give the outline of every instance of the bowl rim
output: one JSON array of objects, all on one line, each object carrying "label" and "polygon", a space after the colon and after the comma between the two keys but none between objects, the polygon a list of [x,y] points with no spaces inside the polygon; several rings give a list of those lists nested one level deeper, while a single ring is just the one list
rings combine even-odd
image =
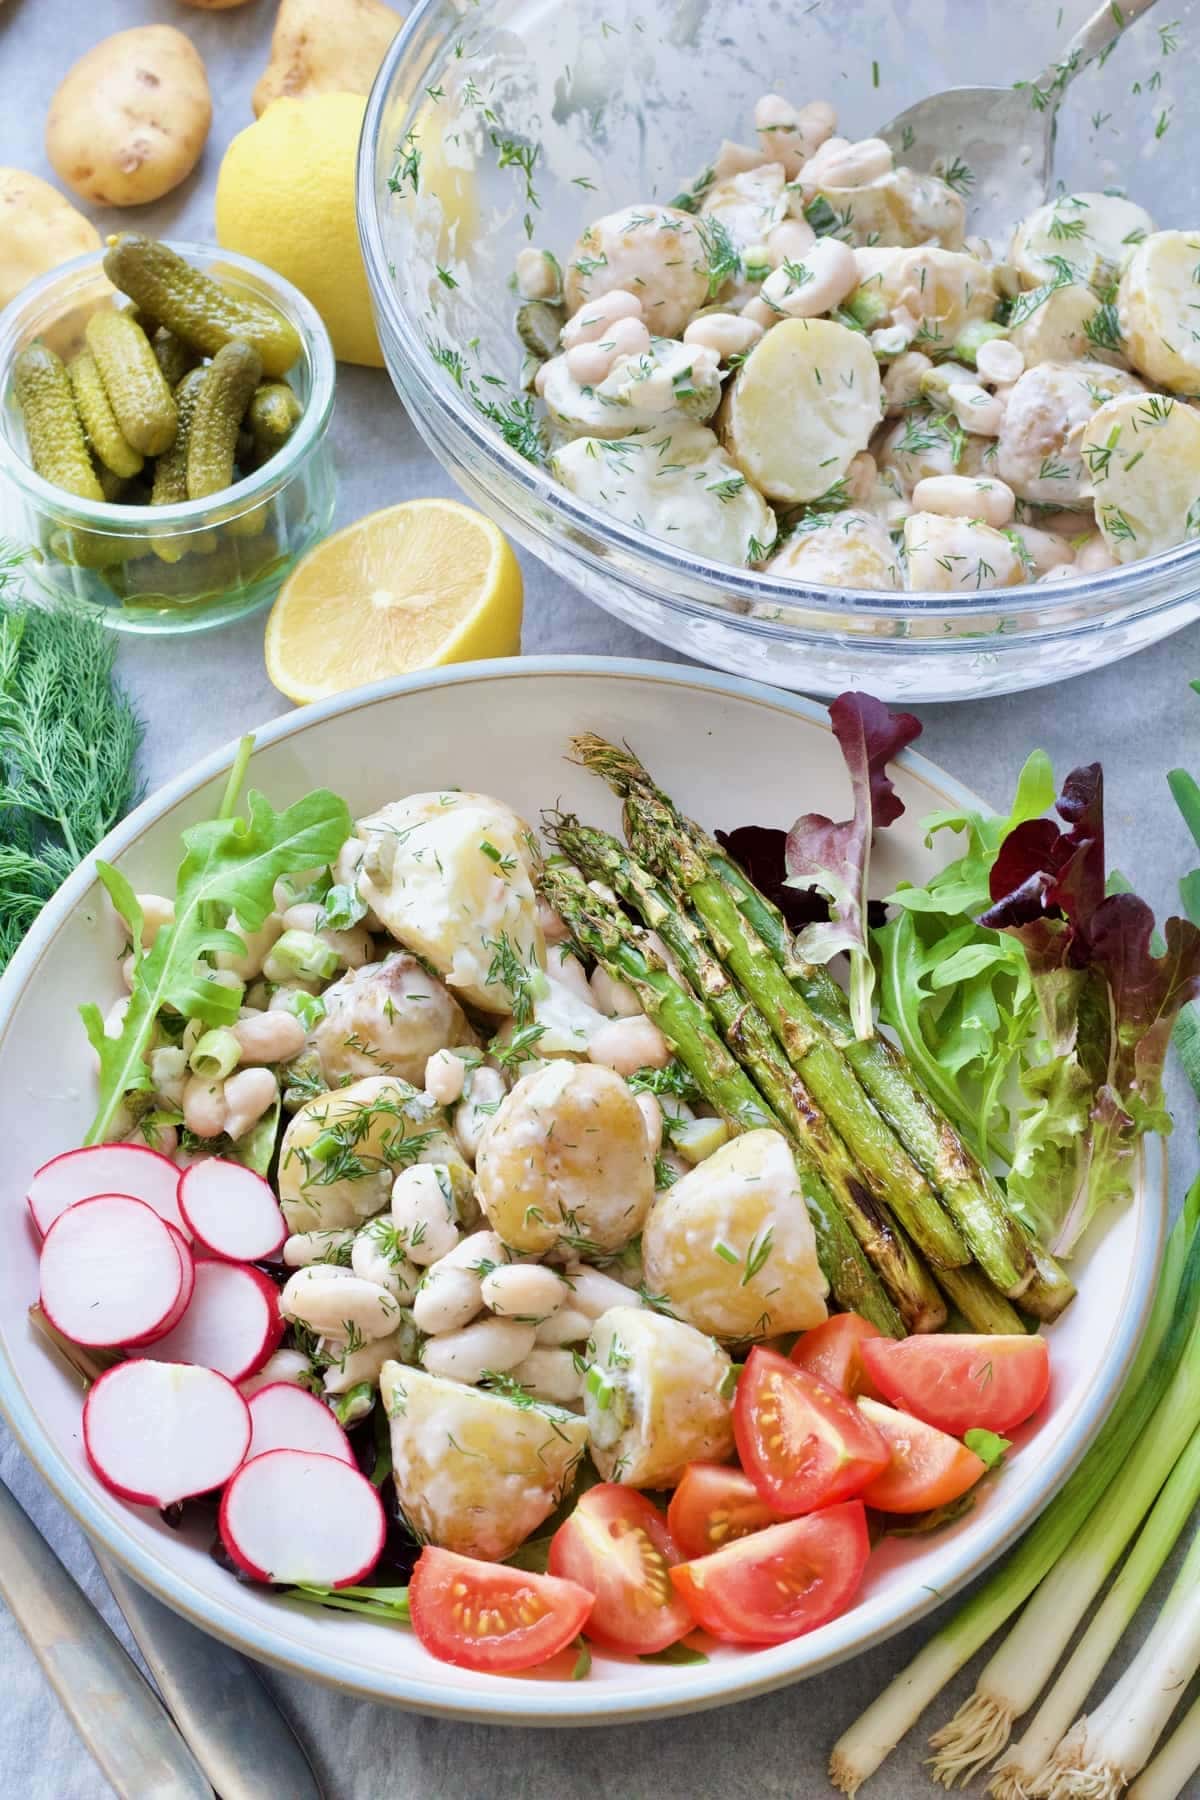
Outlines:
[{"label": "bowl rim", "polygon": [[[92,530],[108,528],[120,536],[140,535],[150,530],[158,537],[173,529],[188,531],[207,523],[216,515],[233,517],[286,486],[310,452],[319,445],[327,432],[335,399],[336,363],[329,333],[314,306],[294,284],[258,260],[217,245],[167,237],[157,239],[186,260],[224,261],[276,293],[300,331],[311,374],[311,393],[296,427],[276,457],[217,494],[151,509],[146,506],[86,500],[54,485],[35,471],[0,426],[0,480],[9,480],[34,504],[70,526],[85,525]],[[0,312],[0,386],[7,385],[23,319],[46,304],[59,288],[83,287],[85,277],[103,268],[104,244],[48,271],[22,288]]]},{"label": "bowl rim", "polygon": [[[1200,582],[1200,541],[1189,541],[1153,556],[1091,575],[954,596],[927,590],[873,590],[831,586],[814,587],[678,551],[670,544],[583,501],[508,446],[481,418],[464,390],[447,377],[438,379],[428,343],[401,303],[390,276],[381,215],[388,189],[375,181],[375,169],[385,106],[391,97],[395,72],[441,0],[417,0],[388,48],[368,98],[358,149],[356,200],[359,239],[373,304],[399,342],[403,370],[426,404],[451,417],[477,457],[521,490],[527,506],[521,518],[527,532],[541,540],[569,538],[571,555],[586,562],[594,574],[613,579],[610,545],[632,559],[635,579],[655,579],[654,602],[686,618],[712,620],[712,602],[678,593],[679,581],[718,586],[722,597],[753,607],[782,608],[780,618],[728,614],[737,631],[789,644],[851,628],[853,620],[955,622],[1002,644],[1103,631],[1119,616],[1152,614],[1188,599],[1187,591],[1162,595],[1160,586],[1193,576],[1193,593]],[[870,636],[871,649],[909,655],[970,647],[971,632],[931,639],[905,638],[897,643]],[[421,435],[430,443],[426,425],[389,361],[389,371]],[[1037,613],[1031,625],[1004,632],[1003,620],[1015,610]],[[411,86],[404,124],[410,130],[426,88]],[[530,517],[534,505],[553,515],[543,524]],[[818,614],[819,627],[788,613]],[[470,32],[460,28],[455,37],[462,42]]]},{"label": "bowl rim", "polygon": [[[144,1588],[209,1634],[289,1673],[322,1682],[344,1692],[441,1717],[523,1725],[609,1724],[673,1715],[749,1698],[817,1674],[886,1640],[926,1615],[992,1564],[1031,1523],[1075,1468],[1096,1435],[1132,1361],[1150,1308],[1166,1228],[1168,1164],[1164,1145],[1147,1139],[1137,1205],[1147,1210],[1151,1242],[1141,1259],[1132,1261],[1113,1354],[1104,1368],[1097,1368],[1061,1443],[1045,1461],[1050,1473],[1042,1497],[1015,1516],[981,1553],[945,1544],[936,1589],[918,1602],[896,1603],[884,1619],[856,1637],[849,1628],[857,1608],[831,1624],[844,1626],[819,1658],[791,1667],[803,1638],[738,1660],[690,1669],[687,1689],[676,1697],[648,1684],[644,1702],[564,1683],[536,1684],[537,1698],[501,1680],[466,1697],[439,1691],[435,1684],[388,1671],[387,1679],[367,1680],[346,1672],[337,1655],[289,1645],[284,1632],[234,1614],[125,1535],[119,1515],[103,1511],[51,1438],[2,1341],[0,1345],[0,1407],[25,1455],[79,1524]],[[731,695],[829,728],[827,709],[815,701],[721,672],[634,658],[571,656],[497,658],[387,679],[282,715],[253,733],[256,749],[278,744],[330,719],[414,692],[516,677],[538,680],[601,676]],[[20,996],[53,946],[60,927],[96,884],[95,860],[118,858],[167,812],[228,771],[241,738],[215,749],[150,795],[92,851],[45,906],[0,981],[0,1048]],[[927,757],[906,750],[897,760],[964,808],[978,810],[984,803]]]}]

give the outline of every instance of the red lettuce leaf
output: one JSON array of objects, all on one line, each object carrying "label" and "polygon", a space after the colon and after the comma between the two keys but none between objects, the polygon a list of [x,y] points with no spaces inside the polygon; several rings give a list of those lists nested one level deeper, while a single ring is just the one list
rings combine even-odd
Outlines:
[{"label": "red lettuce leaf", "polygon": [[856,1034],[863,1039],[873,1032],[872,998],[874,971],[867,939],[867,896],[870,850],[874,831],[895,821],[905,809],[887,773],[888,763],[921,734],[921,723],[910,713],[893,714],[882,702],[867,694],[845,693],[830,705],[831,724],[850,774],[854,803],[853,817],[840,823],[814,812],[798,819],[788,834],[786,848],[787,887],[818,890],[829,900],[832,918],[805,926],[796,945],[801,957],[824,964],[844,950],[851,961],[851,1008]]},{"label": "red lettuce leaf", "polygon": [[714,833],[717,842],[742,869],[764,896],[779,909],[792,932],[798,932],[808,924],[829,919],[828,902],[813,890],[798,890],[785,885],[787,832],[778,828],[747,824],[728,832],[718,830]]}]

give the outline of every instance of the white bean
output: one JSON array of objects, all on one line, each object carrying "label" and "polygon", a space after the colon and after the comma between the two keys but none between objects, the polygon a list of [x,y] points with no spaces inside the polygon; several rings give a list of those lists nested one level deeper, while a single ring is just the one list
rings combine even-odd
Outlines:
[{"label": "white bean", "polygon": [[650,333],[642,320],[633,318],[618,319],[599,342],[612,351],[614,358],[642,356],[649,351],[651,343]]},{"label": "white bean", "polygon": [[543,899],[539,899],[537,906],[537,920],[545,942],[549,946],[564,942],[570,935],[568,927],[557,912]]},{"label": "white bean", "polygon": [[309,1358],[296,1349],[282,1349],[275,1352],[261,1369],[238,1384],[240,1392],[248,1399],[263,1387],[279,1383],[286,1383],[299,1386],[305,1385],[311,1370]]},{"label": "white bean", "polygon": [[224,1082],[224,1101],[226,1109],[225,1130],[235,1142],[242,1138],[263,1116],[276,1101],[279,1091],[277,1079],[270,1069],[263,1067],[250,1067],[239,1070]]},{"label": "white bean", "polygon": [[220,1136],[225,1129],[226,1109],[224,1094],[224,1083],[193,1075],[188,1080],[183,1090],[182,1107],[184,1123],[188,1131],[199,1138],[212,1139]]},{"label": "white bean", "polygon": [[626,984],[611,977],[606,970],[598,965],[593,970],[589,979],[590,999],[593,1006],[607,1017],[639,1017],[643,1011],[641,1003],[633,989]]},{"label": "white bean", "polygon": [[723,363],[733,357],[746,354],[763,337],[763,328],[754,321],[737,314],[717,313],[695,319],[684,330],[683,341],[687,344],[711,349]]},{"label": "white bean", "polygon": [[587,341],[574,346],[565,353],[566,369],[572,380],[582,387],[595,387],[605,380],[615,359],[613,353],[595,342]]},{"label": "white bean", "polygon": [[122,979],[127,991],[132,992],[136,975],[138,955],[131,951],[122,961],[121,966]]},{"label": "white bean", "polygon": [[873,495],[878,471],[874,457],[866,450],[855,454],[848,467],[845,478],[846,491],[851,504],[865,505]]},{"label": "white bean", "polygon": [[152,947],[162,925],[175,923],[175,910],[173,901],[165,896],[147,893],[136,895],[142,914],[141,947],[146,950]]},{"label": "white bean", "polygon": [[743,307],[739,316],[761,326],[765,332],[771,329],[779,320],[780,313],[760,298],[754,297]]},{"label": "white bean", "polygon": [[556,945],[549,950],[547,960],[547,974],[567,988],[577,997],[589,1005],[593,1004],[593,995],[584,966],[567,945]]},{"label": "white bean", "polygon": [[581,1265],[567,1270],[567,1279],[572,1292],[568,1305],[574,1310],[582,1313],[594,1320],[615,1305],[638,1306],[642,1303],[635,1291],[590,1265]]},{"label": "white bean", "polygon": [[838,306],[858,284],[858,267],[851,248],[832,236],[819,239],[800,264],[781,267],[773,272],[762,285],[762,298],[789,317],[808,318],[823,314]]},{"label": "white bean", "polygon": [[1024,371],[1025,363],[1024,355],[1018,346],[1007,339],[998,338],[985,341],[976,351],[976,365],[980,378],[995,386],[1013,384]]},{"label": "white bean", "polygon": [[785,219],[767,233],[766,248],[771,267],[777,269],[786,261],[801,262],[815,244],[817,235],[806,221],[798,219]]},{"label": "white bean", "polygon": [[280,1307],[284,1315],[319,1333],[348,1339],[371,1340],[386,1336],[395,1331],[400,1310],[397,1300],[386,1289],[356,1276],[350,1270],[316,1264],[297,1271],[286,1283],[280,1295]]},{"label": "white bean", "polygon": [[304,1026],[295,1014],[281,1010],[252,1014],[239,1020],[232,1028],[239,1044],[242,1064],[272,1064],[290,1061],[304,1046],[306,1036]]},{"label": "white bean", "polygon": [[1076,556],[1074,569],[1077,574],[1099,573],[1116,566],[1116,560],[1112,555],[1104,538],[1098,534],[1082,545]]},{"label": "white bean", "polygon": [[761,147],[752,148],[729,140],[722,140],[711,166],[714,183],[723,181],[731,176],[747,172],[760,167],[766,162],[772,159],[765,155]]},{"label": "white bean", "polygon": [[351,1268],[354,1274],[383,1288],[404,1304],[409,1303],[415,1293],[420,1277],[418,1269],[404,1257],[396,1255],[396,1236],[394,1226],[384,1217],[367,1222],[354,1238],[351,1250]]},{"label": "white bean", "polygon": [[626,1078],[643,1068],[665,1068],[671,1060],[671,1049],[661,1031],[649,1018],[643,1014],[636,1017],[609,1020],[595,1031],[588,1044],[588,1057],[591,1062],[608,1067]]},{"label": "white bean", "polygon": [[410,1261],[423,1267],[437,1262],[459,1244],[459,1237],[449,1169],[437,1164],[417,1164],[398,1172],[393,1183],[391,1199],[391,1217]]},{"label": "white bean", "polygon": [[527,245],[519,251],[515,260],[517,292],[522,299],[548,301],[556,299],[561,289],[561,273],[555,258],[544,250]]},{"label": "white bean", "polygon": [[487,1265],[496,1265],[508,1262],[512,1256],[496,1233],[488,1228],[471,1233],[440,1261],[438,1267],[469,1269],[481,1279]]},{"label": "white bean", "polygon": [[642,318],[642,303],[638,296],[627,290],[615,288],[593,300],[585,302],[563,327],[561,341],[564,349],[569,350],[579,344],[593,341],[605,335],[607,329],[620,318]]},{"label": "white bean", "polygon": [[968,518],[981,518],[990,526],[1001,528],[1009,524],[1015,513],[1015,496],[1007,484],[997,479],[949,475],[928,477],[919,481],[914,488],[912,498],[914,510]]},{"label": "white bean", "polygon": [[663,1135],[663,1111],[656,1096],[652,1093],[643,1091],[634,1096],[643,1119],[652,1156],[657,1157],[662,1145]]},{"label": "white bean", "polygon": [[429,1373],[469,1385],[477,1384],[487,1372],[508,1373],[534,1350],[535,1336],[533,1327],[498,1319],[486,1319],[444,1336],[429,1339],[422,1347],[421,1356],[422,1364]]},{"label": "white bean", "polygon": [[483,1277],[481,1288],[484,1305],[497,1316],[530,1320],[537,1324],[549,1317],[562,1306],[570,1291],[560,1276],[553,1270],[535,1263],[515,1263],[498,1266]]},{"label": "white bean", "polygon": [[390,1360],[405,1361],[411,1350],[404,1331],[398,1332],[369,1342],[352,1351],[347,1351],[344,1344],[322,1343],[322,1349],[334,1357],[324,1371],[322,1384],[324,1392],[331,1395],[341,1394],[366,1381],[377,1386],[383,1364]]},{"label": "white bean", "polygon": [[574,1357],[569,1350],[547,1347],[536,1347],[510,1371],[513,1379],[536,1399],[560,1405],[568,1405],[582,1396],[583,1370],[577,1367]]},{"label": "white bean", "polygon": [[863,186],[890,172],[893,167],[893,154],[886,142],[878,138],[870,138],[846,145],[832,140],[826,141],[800,171],[800,180],[804,185],[837,188],[847,188]]},{"label": "white bean", "polygon": [[762,151],[769,160],[781,162],[789,179],[794,178],[805,164],[829,138],[836,125],[836,114],[832,106],[822,101],[814,101],[798,109],[779,95],[769,94],[760,98],[755,107],[754,122]]},{"label": "white bean", "polygon": [[215,961],[217,970],[233,974],[244,981],[249,981],[261,973],[265,959],[284,929],[282,917],[276,912],[271,912],[257,932],[250,932],[240,925],[235,914],[229,914],[225,927],[241,939],[245,946],[245,952],[217,951]]},{"label": "white bean", "polygon": [[466,1161],[473,1166],[483,1133],[506,1092],[505,1084],[498,1071],[482,1066],[473,1073],[468,1091],[456,1109],[453,1124],[455,1138]]},{"label": "white bean", "polygon": [[947,390],[952,412],[966,432],[993,437],[999,434],[1004,418],[1004,402],[998,395],[990,394],[976,382],[951,382]]},{"label": "white bean", "polygon": [[589,1315],[572,1305],[566,1305],[536,1328],[536,1340],[539,1345],[556,1346],[579,1343],[587,1339],[590,1334],[592,1321]]},{"label": "white bean", "polygon": [[354,1229],[325,1229],[290,1235],[286,1240],[282,1252],[283,1262],[289,1268],[298,1269],[318,1264],[341,1266],[337,1261],[339,1253],[352,1244],[355,1236]]},{"label": "white bean", "polygon": [[921,397],[922,378],[933,366],[931,359],[919,351],[908,351],[896,357],[882,378],[888,413],[900,413]]},{"label": "white bean", "polygon": [[426,1062],[423,1080],[425,1090],[436,1103],[442,1106],[452,1105],[461,1098],[466,1080],[467,1066],[463,1058],[444,1048],[434,1053]]},{"label": "white bean", "polygon": [[457,1331],[472,1321],[482,1309],[481,1283],[478,1275],[467,1269],[437,1265],[428,1271],[418,1286],[412,1305],[413,1319],[419,1330],[430,1336]]}]

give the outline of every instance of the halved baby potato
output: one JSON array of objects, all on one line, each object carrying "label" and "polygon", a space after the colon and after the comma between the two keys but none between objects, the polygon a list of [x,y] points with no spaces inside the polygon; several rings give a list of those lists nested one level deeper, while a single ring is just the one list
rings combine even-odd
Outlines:
[{"label": "halved baby potato", "polygon": [[1134,249],[1119,283],[1117,304],[1119,320],[1131,361],[1152,383],[1171,392],[1192,395],[1200,391],[1200,232],[1164,231],[1149,236]]},{"label": "halved baby potato", "polygon": [[1017,585],[1028,578],[1020,552],[1012,537],[977,520],[923,512],[912,514],[904,523],[904,539],[908,570],[908,587],[914,591],[949,592],[977,592]]},{"label": "halved baby potato", "polygon": [[992,320],[999,300],[991,268],[969,253],[928,245],[916,249],[864,248],[855,251],[859,272],[859,286],[846,304],[873,329],[900,324],[917,331],[911,346],[932,356],[947,355],[968,323]]},{"label": "halved baby potato", "polygon": [[869,513],[849,509],[828,515],[819,513],[797,527],[781,551],[767,562],[766,572],[797,583],[894,591],[904,587],[902,567],[885,522]]},{"label": "halved baby potato", "polygon": [[1082,453],[1094,486],[1096,519],[1108,549],[1118,563],[1127,563],[1160,553],[1200,535],[1200,415],[1174,397],[1146,394],[1112,399],[1096,412],[1083,433]]},{"label": "halved baby potato", "polygon": [[1095,412],[1116,395],[1142,392],[1142,383],[1128,373],[1093,360],[1064,363],[1042,363],[1024,372],[1010,390],[997,445],[996,472],[1022,500],[1066,508],[1081,507],[1092,497],[1092,480],[1079,451],[1082,431]]},{"label": "halved baby potato", "polygon": [[1126,361],[1121,348],[1116,315],[1111,305],[1104,307],[1092,289],[1079,281],[1029,292],[1020,299],[1038,303],[1026,309],[1019,304],[1009,332],[1010,341],[1021,350],[1027,369],[1046,362],[1066,362],[1088,359],[1121,365]]},{"label": "halved baby potato", "polygon": [[1155,230],[1152,218],[1143,208],[1121,197],[1102,193],[1084,192],[1061,195],[1034,211],[1015,228],[1009,257],[1024,287],[1032,288],[1056,277],[1060,263],[1066,262],[1084,284],[1109,280],[1121,266],[1130,249]]},{"label": "halved baby potato", "polygon": [[728,1354],[712,1339],[685,1322],[645,1308],[616,1305],[596,1320],[585,1353],[584,1400],[593,1460],[603,1479],[638,1487],[664,1488],[676,1485],[689,1461],[725,1461],[733,1451],[732,1396],[736,1380]]},{"label": "halved baby potato", "polygon": [[278,1174],[280,1204],[292,1233],[355,1228],[388,1205],[395,1174],[415,1161],[463,1167],[461,1153],[443,1125],[443,1111],[410,1084],[395,1077],[367,1078],[305,1102],[292,1117],[282,1141]]},{"label": "halved baby potato", "polygon": [[735,381],[724,416],[723,437],[727,449],[749,482],[770,499],[789,504],[817,500],[844,476],[853,457],[866,446],[882,415],[882,390],[877,363],[864,336],[832,320],[788,318],[772,328],[748,356]]},{"label": "halved baby potato", "polygon": [[793,211],[799,215],[813,206],[814,201],[824,201],[835,216],[835,234],[851,245],[911,246],[933,244],[957,251],[963,245],[966,206],[956,192],[943,179],[900,166],[856,187],[804,186],[793,201]]}]

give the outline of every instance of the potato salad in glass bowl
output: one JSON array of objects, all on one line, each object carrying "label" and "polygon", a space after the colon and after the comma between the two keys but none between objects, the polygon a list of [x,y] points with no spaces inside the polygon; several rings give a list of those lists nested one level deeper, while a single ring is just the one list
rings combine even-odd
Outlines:
[{"label": "potato salad in glass bowl", "polygon": [[755,106],[752,143],[720,142],[711,163],[668,204],[638,200],[591,221],[572,246],[522,248],[516,259],[517,329],[526,351],[525,378],[544,414],[551,474],[581,500],[698,556],[808,584],[871,590],[975,592],[1098,572],[1170,549],[1200,534],[1200,332],[1196,331],[1200,232],[1158,231],[1148,211],[1114,191],[1063,192],[1014,225],[1010,240],[994,244],[968,233],[971,171],[955,159],[938,174],[916,174],[880,138],[847,141],[831,104],[765,95]]}]

